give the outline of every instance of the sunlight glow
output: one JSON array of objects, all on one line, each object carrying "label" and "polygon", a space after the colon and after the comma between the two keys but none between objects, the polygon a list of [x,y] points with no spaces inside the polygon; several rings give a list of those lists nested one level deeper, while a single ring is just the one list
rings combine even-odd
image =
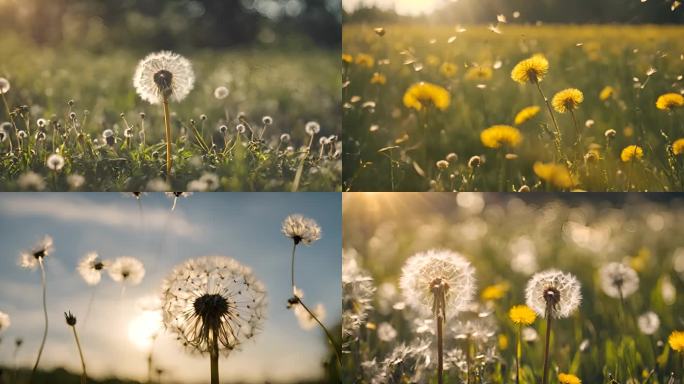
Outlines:
[{"label": "sunlight glow", "polygon": [[146,349],[150,348],[154,340],[161,330],[162,322],[162,316],[160,311],[145,311],[131,320],[128,327],[128,336],[130,341],[140,349]]},{"label": "sunlight glow", "polygon": [[446,2],[445,0],[343,0],[343,8],[349,12],[361,6],[376,6],[383,9],[394,9],[398,14],[407,15],[416,15],[430,13],[438,7]]}]

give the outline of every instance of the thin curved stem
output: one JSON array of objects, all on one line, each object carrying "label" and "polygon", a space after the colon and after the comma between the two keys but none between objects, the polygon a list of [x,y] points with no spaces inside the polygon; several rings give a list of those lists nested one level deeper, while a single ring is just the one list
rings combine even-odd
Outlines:
[{"label": "thin curved stem", "polygon": [[72,329],[78,349],[83,371],[81,378],[81,384],[86,384],[87,380],[87,374],[85,361],[80,342],[75,326],[71,326]]},{"label": "thin curved stem", "polygon": [[32,370],[30,378],[30,383],[33,383],[34,378],[40,361],[46,340],[47,335],[48,331],[48,316],[46,302],[46,275],[44,266],[42,258],[38,258],[41,270],[42,292],[43,297],[42,301],[43,305],[44,321],[44,330],[42,340],[39,349],[36,361]]},{"label": "thin curved stem", "polygon": [[324,331],[330,343],[333,347],[337,360],[341,367],[341,361],[340,350],[336,344],[331,334],[327,328],[303,302],[299,299],[298,301],[302,306],[309,314],[321,327]]},{"label": "thin curved stem", "polygon": [[171,135],[172,135],[170,123],[170,115],[168,103],[168,98],[165,94],[163,97],[163,102],[164,118],[166,137],[166,160],[167,180],[170,180],[171,174],[172,165],[171,146]]},{"label": "thin curved stem", "polygon": [[293,295],[297,296],[296,293],[296,288],[294,276],[295,255],[295,254],[297,243],[293,241],[293,245],[291,259],[291,281],[292,291]]}]

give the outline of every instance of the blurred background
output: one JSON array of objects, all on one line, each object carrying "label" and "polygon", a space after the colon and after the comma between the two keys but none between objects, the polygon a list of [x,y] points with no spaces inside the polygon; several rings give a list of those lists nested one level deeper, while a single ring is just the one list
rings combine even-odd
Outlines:
[{"label": "blurred background", "polygon": [[[312,308],[321,303],[325,308],[324,324],[339,334],[340,298],[340,281],[341,211],[339,194],[251,193],[198,193],[178,200],[175,211],[170,211],[174,201],[161,193],[143,194],[139,204],[132,196],[116,193],[38,193],[34,194],[4,194],[0,200],[0,242],[3,246],[0,262],[0,311],[9,314],[12,324],[0,334],[0,365],[5,383],[25,383],[34,363],[42,335],[43,323],[41,300],[40,271],[21,269],[17,263],[19,254],[47,233],[53,237],[55,250],[46,260],[49,332],[36,383],[77,383],[81,365],[73,337],[62,313],[69,310],[75,314],[91,383],[147,382],[147,358],[152,351],[153,369],[152,383],[205,383],[209,381],[209,357],[188,354],[174,336],[158,329],[148,315],[151,298],[159,293],[162,282],[176,265],[192,258],[214,255],[230,256],[249,267],[266,286],[268,303],[262,332],[229,356],[220,358],[221,380],[226,383],[309,383],[334,381],[327,362],[334,356],[320,327],[303,330],[292,311],[285,308],[290,295],[290,256],[292,241],[281,234],[281,222],[287,215],[298,213],[313,218],[322,227],[323,237],[311,246],[299,247],[297,255],[297,285],[304,290],[304,299]],[[132,255],[144,263],[146,274],[140,285],[123,287],[104,274],[98,286],[87,286],[76,270],[77,262],[90,251],[96,251],[103,260]],[[94,297],[89,315],[87,310],[90,297]],[[14,345],[17,339],[24,340],[20,347]],[[157,329],[157,340],[150,337]]]}]

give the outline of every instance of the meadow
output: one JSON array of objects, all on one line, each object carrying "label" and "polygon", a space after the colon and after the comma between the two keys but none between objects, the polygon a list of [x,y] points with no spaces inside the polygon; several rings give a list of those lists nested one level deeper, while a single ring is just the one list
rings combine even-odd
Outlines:
[{"label": "meadow", "polygon": [[[554,383],[569,384],[592,383],[680,383],[684,374],[684,326],[683,311],[684,263],[680,222],[684,216],[684,206],[670,197],[648,201],[635,196],[578,198],[562,196],[479,194],[415,194],[357,193],[344,196],[343,327],[344,383],[438,383],[438,336],[435,312],[439,300],[431,299],[436,279],[449,279],[443,328],[444,383]],[[549,270],[559,278],[545,283],[560,290],[560,301],[554,306],[549,338],[546,317],[539,314],[535,294],[530,291]],[[467,264],[468,270],[453,280],[449,274],[453,259]],[[411,283],[416,276],[426,275],[434,281],[416,291]],[[550,339],[548,379],[543,379],[545,341]],[[432,260],[426,264],[414,264],[427,254]],[[449,253],[451,258],[438,258]]]},{"label": "meadow", "polygon": [[[180,52],[191,64],[196,81],[183,101],[170,103],[169,127],[173,168],[170,177],[166,168],[165,123],[162,105],[150,105],[137,95],[132,82],[136,66],[149,52],[133,49],[109,48],[105,45],[86,48],[73,43],[53,46],[40,46],[25,38],[7,32],[0,39],[0,49],[3,53],[0,75],[3,79],[3,105],[0,112],[0,190],[100,191],[237,190],[242,191],[303,190],[330,191],[339,190],[341,174],[339,91],[340,77],[335,53],[313,47],[303,56],[286,50],[239,48],[223,50],[198,49]],[[310,135],[305,128],[309,122],[319,128]]]},{"label": "meadow", "polygon": [[515,25],[513,15],[502,16],[497,24],[465,26],[410,24],[368,25],[348,24],[343,27],[343,69],[344,191],[551,191],[555,190],[618,191],[679,191],[684,189],[683,159],[684,139],[684,55],[683,28],[675,26],[577,25]]}]

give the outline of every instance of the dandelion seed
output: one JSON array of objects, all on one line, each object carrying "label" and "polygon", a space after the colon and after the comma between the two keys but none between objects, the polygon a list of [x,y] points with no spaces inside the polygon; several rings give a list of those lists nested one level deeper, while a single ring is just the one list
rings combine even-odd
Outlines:
[{"label": "dandelion seed", "polygon": [[497,15],[497,22],[502,23],[506,23],[507,21],[506,16],[502,14],[498,14],[500,15]]},{"label": "dandelion seed", "polygon": [[451,99],[449,92],[443,87],[431,83],[422,82],[411,85],[405,92],[403,98],[403,103],[407,108],[411,108],[419,111],[423,109],[432,106],[440,110],[446,110],[449,106]]},{"label": "dandelion seed", "polygon": [[211,384],[219,384],[218,360],[219,354],[228,355],[259,333],[264,320],[266,305],[266,293],[264,285],[254,276],[251,269],[228,257],[218,256],[211,256],[189,260],[175,267],[172,273],[164,280],[162,288],[162,307],[164,326],[191,352],[203,354],[209,352],[211,363]]},{"label": "dandelion seed", "polygon": [[558,92],[555,94],[552,100],[552,105],[557,112],[562,113],[569,112],[575,109],[582,103],[584,98],[583,94],[580,90],[573,88],[569,88]]},{"label": "dandelion seed", "polygon": [[640,146],[634,145],[629,145],[622,150],[620,156],[621,161],[626,163],[631,161],[636,160],[642,159],[644,154],[643,150]]},{"label": "dandelion seed", "polygon": [[518,129],[507,125],[494,125],[482,131],[480,135],[480,138],[483,145],[488,148],[500,148],[504,145],[513,148],[517,147],[522,141],[522,135]]},{"label": "dandelion seed", "polygon": [[143,279],[145,275],[145,269],[143,263],[139,260],[132,257],[124,256],[116,258],[108,267],[108,274],[115,282],[119,282],[123,284],[138,285]]},{"label": "dandelion seed", "polygon": [[496,34],[500,34],[502,33],[500,29],[498,23],[497,25],[489,24],[488,29],[490,31]]},{"label": "dandelion seed", "polygon": [[63,168],[65,164],[65,160],[64,159],[61,155],[57,154],[51,154],[47,159],[46,163],[49,169],[53,170],[54,171],[59,171]]},{"label": "dandelion seed", "polygon": [[603,292],[610,297],[622,299],[628,297],[638,290],[639,284],[639,278],[636,272],[631,268],[621,263],[615,262],[604,265],[599,271],[600,281]]},{"label": "dandelion seed", "polygon": [[684,96],[680,94],[676,93],[667,93],[658,97],[656,104],[657,109],[671,111],[676,108],[684,107]]},{"label": "dandelion seed", "polygon": [[219,100],[222,100],[229,96],[230,93],[227,87],[223,86],[218,86],[214,91],[214,97]]},{"label": "dandelion seed", "polygon": [[651,76],[656,73],[657,73],[657,70],[655,68],[651,67],[650,66],[646,73],[646,76],[650,77]]},{"label": "dandelion seed", "polygon": [[637,322],[639,329],[643,334],[648,335],[653,335],[657,331],[660,326],[660,320],[657,314],[652,311],[648,311],[638,317]]},{"label": "dandelion seed", "polygon": [[89,285],[97,285],[101,280],[101,276],[103,271],[106,267],[106,262],[102,261],[99,257],[97,253],[91,252],[81,259],[77,267],[78,272],[85,282]]},{"label": "dandelion seed", "polygon": [[549,64],[547,59],[542,54],[535,54],[529,58],[521,61],[514,67],[511,73],[511,78],[515,81],[522,84],[528,83],[528,82],[533,84],[542,81],[549,69]]},{"label": "dandelion seed", "polygon": [[152,104],[160,104],[165,97],[177,102],[181,101],[187,96],[194,86],[195,76],[190,62],[185,58],[175,53],[167,51],[162,51],[150,54],[140,61],[136,69],[133,79],[134,86],[139,96],[144,100]]}]

